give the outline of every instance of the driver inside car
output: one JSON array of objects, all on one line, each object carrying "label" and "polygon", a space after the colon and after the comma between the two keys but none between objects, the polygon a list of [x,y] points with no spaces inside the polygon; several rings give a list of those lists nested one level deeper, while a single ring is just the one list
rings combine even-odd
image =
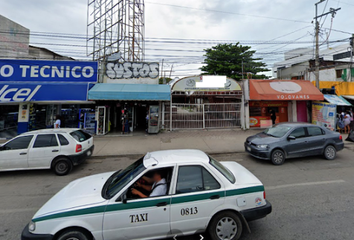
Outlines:
[{"label": "driver inside car", "polygon": [[139,182],[139,181],[135,183],[135,186],[141,188],[151,194],[147,195],[143,193],[135,188],[132,188],[131,193],[134,195],[136,195],[141,198],[154,197],[166,195],[167,191],[167,183],[163,173],[161,170],[157,170],[153,172],[153,177],[151,178],[144,176],[141,178],[148,184],[143,184]]}]

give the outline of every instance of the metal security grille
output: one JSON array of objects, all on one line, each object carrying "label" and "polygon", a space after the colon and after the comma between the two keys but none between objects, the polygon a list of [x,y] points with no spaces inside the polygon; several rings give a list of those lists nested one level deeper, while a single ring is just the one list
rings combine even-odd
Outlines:
[{"label": "metal security grille", "polygon": [[[207,104],[172,104],[172,129],[193,129],[216,128],[224,128],[241,127],[241,103],[211,103]],[[170,129],[170,106],[165,104],[164,119],[164,125],[165,129]]]},{"label": "metal security grille", "polygon": [[223,103],[221,104],[204,104],[205,126],[205,128],[226,128],[237,127],[241,126],[241,104],[239,103],[229,103],[225,104]]}]

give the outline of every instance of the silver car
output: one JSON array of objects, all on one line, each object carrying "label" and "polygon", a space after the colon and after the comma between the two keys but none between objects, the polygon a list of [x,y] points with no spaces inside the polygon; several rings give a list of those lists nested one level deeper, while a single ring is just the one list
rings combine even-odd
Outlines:
[{"label": "silver car", "polygon": [[250,153],[254,157],[266,160],[271,160],[274,165],[280,165],[284,163],[285,159],[318,155],[323,155],[326,159],[331,160],[335,159],[336,153],[344,148],[344,144],[341,135],[326,128],[311,124],[305,123],[281,123],[269,128],[262,132],[247,138],[244,144],[246,152]]}]

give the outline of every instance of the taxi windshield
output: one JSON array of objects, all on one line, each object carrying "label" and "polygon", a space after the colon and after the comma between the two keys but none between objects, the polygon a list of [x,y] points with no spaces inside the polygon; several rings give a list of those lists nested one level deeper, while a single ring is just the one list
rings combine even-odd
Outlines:
[{"label": "taxi windshield", "polygon": [[102,190],[102,197],[106,199],[109,199],[116,195],[118,192],[145,169],[143,162],[143,158],[141,158],[123,170],[120,170],[114,173],[106,182]]}]

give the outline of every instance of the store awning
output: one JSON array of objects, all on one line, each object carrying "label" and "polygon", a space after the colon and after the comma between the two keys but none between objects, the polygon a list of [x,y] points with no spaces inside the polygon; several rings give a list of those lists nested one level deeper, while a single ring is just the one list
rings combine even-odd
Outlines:
[{"label": "store awning", "polygon": [[169,101],[171,97],[170,89],[170,85],[143,84],[119,84],[99,83],[101,84],[96,84],[93,88],[89,90],[88,95],[88,100],[111,100],[142,101]]},{"label": "store awning", "polygon": [[341,96],[333,95],[326,95],[328,94],[324,95],[325,100],[332,104],[334,104],[340,106],[352,106],[348,101]]},{"label": "store awning", "polygon": [[317,100],[322,101],[324,98],[323,94],[314,86],[311,82],[303,80],[250,80],[250,100],[281,100],[285,101],[296,100]]}]

